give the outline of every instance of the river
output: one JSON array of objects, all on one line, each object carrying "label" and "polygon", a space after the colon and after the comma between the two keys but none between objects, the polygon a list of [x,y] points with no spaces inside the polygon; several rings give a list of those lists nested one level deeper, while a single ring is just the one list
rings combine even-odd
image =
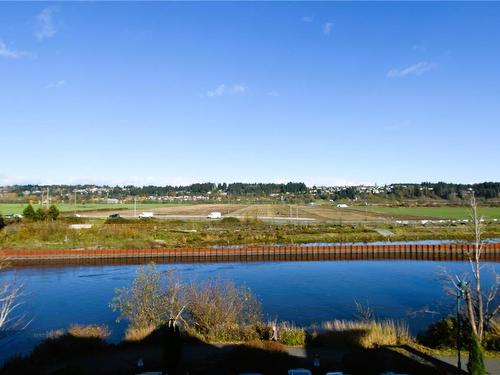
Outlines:
[{"label": "river", "polygon": [[[355,311],[354,300],[365,303],[369,302],[378,318],[406,319],[414,335],[434,321],[453,311],[455,300],[444,292],[444,284],[439,275],[441,269],[446,268],[451,274],[461,274],[470,270],[468,262],[403,260],[324,260],[313,261],[157,264],[160,270],[175,269],[184,281],[195,282],[211,278],[232,279],[235,283],[246,285],[261,300],[265,319],[280,319],[306,326],[328,320],[353,318]],[[1,345],[0,359],[4,359],[16,353],[27,353],[41,338],[45,332],[59,328],[66,328],[73,323],[88,324],[107,324],[112,332],[110,341],[119,341],[127,324],[115,322],[117,315],[108,307],[116,288],[129,286],[140,264],[103,264],[99,265],[28,266],[10,268],[0,273],[0,283],[14,279],[25,284],[22,310],[32,322],[27,329],[10,338],[8,345]],[[490,262],[485,264],[483,281],[486,285],[492,282],[491,270],[498,270],[500,263]]]}]

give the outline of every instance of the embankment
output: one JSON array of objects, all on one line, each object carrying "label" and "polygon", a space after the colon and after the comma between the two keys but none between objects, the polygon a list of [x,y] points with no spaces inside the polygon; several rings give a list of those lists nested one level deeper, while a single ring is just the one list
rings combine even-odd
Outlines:
[{"label": "embankment", "polygon": [[[236,261],[321,260],[399,259],[416,260],[454,260],[459,261],[467,259],[467,253],[473,250],[474,244],[456,243],[446,243],[442,244],[356,244],[315,246],[299,245],[274,245],[246,246],[222,248],[201,247],[197,248],[168,248],[146,249],[28,249],[0,250],[0,257],[16,264],[56,263],[111,263],[115,262],[124,263],[131,263],[148,261],[175,262],[213,262]],[[500,243],[489,243],[482,246],[482,259],[486,261],[500,261]]]}]

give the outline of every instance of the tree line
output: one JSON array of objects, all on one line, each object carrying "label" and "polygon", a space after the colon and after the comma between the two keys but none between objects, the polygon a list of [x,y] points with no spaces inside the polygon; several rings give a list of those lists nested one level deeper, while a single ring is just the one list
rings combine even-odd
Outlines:
[{"label": "tree line", "polygon": [[[315,187],[310,191],[304,182],[273,183],[219,183],[207,182],[205,183],[195,183],[183,186],[156,186],[152,185],[144,186],[137,186],[129,185],[125,186],[69,185],[51,185],[47,186],[35,185],[16,185],[6,188],[7,191],[17,193],[18,197],[23,197],[25,192],[44,191],[48,190],[54,195],[71,195],[77,190],[81,195],[86,193],[90,196],[98,195],[121,199],[131,196],[163,196],[184,194],[195,195],[206,195],[210,193],[224,193],[230,196],[268,196],[272,194],[286,194],[301,195],[309,193],[316,198],[334,200],[363,198],[374,193],[369,193],[357,186],[347,186],[342,188],[324,189]],[[380,192],[376,194],[390,199],[394,198],[399,199],[437,198],[447,200],[467,200],[472,190],[477,198],[488,199],[500,198],[500,182],[487,182],[472,184],[459,184],[440,182],[435,183],[427,182],[418,183],[386,185],[378,188]]]},{"label": "tree line", "polygon": [[24,192],[45,191],[48,189],[53,194],[61,195],[68,194],[72,194],[76,191],[80,192],[87,191],[89,192],[94,189],[101,189],[101,195],[104,190],[109,197],[122,198],[129,196],[165,196],[179,193],[194,194],[205,194],[213,192],[221,192],[233,195],[264,195],[284,193],[303,193],[307,192],[307,186],[302,182],[289,182],[285,184],[267,183],[217,183],[208,182],[204,183],[195,183],[183,186],[156,186],[152,185],[144,186],[135,186],[131,185],[123,186],[117,186],[75,185],[50,185],[46,186],[38,185],[14,185],[8,189],[22,197]]}]

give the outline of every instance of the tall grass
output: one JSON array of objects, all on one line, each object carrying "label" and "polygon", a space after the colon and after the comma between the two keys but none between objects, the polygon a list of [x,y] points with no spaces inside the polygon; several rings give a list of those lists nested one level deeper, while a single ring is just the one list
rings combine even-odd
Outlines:
[{"label": "tall grass", "polygon": [[389,320],[376,321],[374,320],[365,322],[359,321],[336,320],[324,322],[312,335],[312,341],[317,344],[328,346],[353,346],[365,348],[371,348],[388,345],[398,345],[408,343],[412,340],[407,324],[404,322],[387,319]]},{"label": "tall grass", "polygon": [[68,334],[74,337],[83,338],[97,338],[103,340],[110,336],[110,331],[108,327],[104,325],[84,325],[74,324],[68,328]]},{"label": "tall grass", "polygon": [[140,328],[130,326],[126,329],[125,334],[125,341],[132,342],[142,341],[143,340],[151,334],[156,328],[156,326],[150,325],[152,326],[142,327],[138,327]]},{"label": "tall grass", "polygon": [[277,324],[278,340],[282,344],[290,346],[302,346],[305,344],[306,334],[305,330],[303,328],[295,326],[293,323],[285,322],[281,322]]}]

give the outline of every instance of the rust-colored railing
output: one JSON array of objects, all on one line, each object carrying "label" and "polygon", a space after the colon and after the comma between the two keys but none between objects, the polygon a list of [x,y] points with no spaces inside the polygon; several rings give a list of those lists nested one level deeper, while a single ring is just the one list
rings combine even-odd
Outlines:
[{"label": "rust-colored railing", "polygon": [[[166,248],[144,249],[28,249],[0,250],[0,257],[15,263],[31,262],[63,261],[70,263],[92,260],[104,262],[120,260],[134,260],[143,262],[149,260],[170,262],[183,261],[240,261],[263,260],[283,260],[362,259],[394,259],[439,260],[461,260],[466,259],[467,252],[473,249],[474,244],[454,243],[440,244],[354,244],[317,246],[301,245],[289,245],[281,246],[263,245],[222,248],[203,247],[199,248]],[[500,261],[500,243],[488,243],[483,246],[482,260]]]}]

